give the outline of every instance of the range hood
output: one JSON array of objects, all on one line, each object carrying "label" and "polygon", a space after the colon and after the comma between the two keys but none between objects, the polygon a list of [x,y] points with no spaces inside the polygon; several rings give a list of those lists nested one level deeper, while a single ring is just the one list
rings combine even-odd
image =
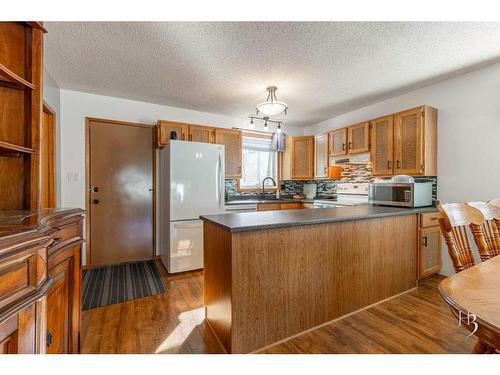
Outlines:
[{"label": "range hood", "polygon": [[347,155],[344,157],[332,157],[333,161],[333,164],[338,165],[359,165],[366,164],[370,163],[370,153],[362,153],[364,154],[351,155]]}]

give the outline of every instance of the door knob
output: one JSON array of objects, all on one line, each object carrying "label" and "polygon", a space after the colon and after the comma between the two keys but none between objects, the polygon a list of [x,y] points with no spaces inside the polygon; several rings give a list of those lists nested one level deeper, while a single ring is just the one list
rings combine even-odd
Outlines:
[{"label": "door knob", "polygon": [[53,339],[53,334],[49,331],[47,331],[46,334],[46,343],[47,347],[50,347],[52,345]]},{"label": "door knob", "polygon": [[98,188],[97,186],[93,188],[93,192],[99,192],[99,186]]},{"label": "door knob", "polygon": [[93,199],[92,202],[92,204],[98,204],[99,202],[99,200],[97,199]]}]

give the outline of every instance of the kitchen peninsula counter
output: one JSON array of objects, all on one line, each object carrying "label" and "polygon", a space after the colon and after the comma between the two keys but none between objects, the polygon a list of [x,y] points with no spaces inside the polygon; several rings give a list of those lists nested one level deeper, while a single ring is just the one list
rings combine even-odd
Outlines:
[{"label": "kitchen peninsula counter", "polygon": [[419,214],[436,211],[435,207],[414,209],[370,206],[364,206],[282,211],[253,212],[203,216],[204,226],[204,300],[207,322],[229,353],[244,353],[256,351],[365,307],[410,290],[417,286],[417,231]]},{"label": "kitchen peninsula counter", "polygon": [[381,217],[407,215],[412,214],[432,212],[438,211],[436,207],[432,206],[416,208],[407,208],[369,205],[358,205],[360,206],[341,207],[318,209],[277,211],[255,212],[209,215],[201,216],[201,219],[220,226],[232,232],[236,232],[267,229],[296,226],[318,224],[342,221],[357,220],[367,219]]}]

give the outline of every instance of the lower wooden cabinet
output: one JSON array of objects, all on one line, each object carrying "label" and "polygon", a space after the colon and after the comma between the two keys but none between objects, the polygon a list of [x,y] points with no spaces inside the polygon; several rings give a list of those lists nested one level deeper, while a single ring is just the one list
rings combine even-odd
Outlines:
[{"label": "lower wooden cabinet", "polygon": [[[41,353],[79,353],[81,298],[81,265],[80,260],[81,252],[83,211],[79,209],[72,210],[48,209],[33,212],[25,211],[12,211],[12,217],[5,215],[0,218],[0,232],[5,232],[0,238],[0,353],[36,354]],[[12,235],[8,234],[8,230],[13,230]]]},{"label": "lower wooden cabinet", "polygon": [[80,262],[81,256],[81,222],[77,221],[66,225],[58,231],[70,234],[69,238],[64,239],[49,249],[49,276],[54,283],[47,293],[47,325],[46,352],[50,354],[79,353],[80,312],[81,308],[81,266]]},{"label": "lower wooden cabinet", "polygon": [[426,213],[420,215],[418,246],[418,280],[439,272],[441,267],[441,252],[442,242],[441,231],[436,218],[440,215],[437,213]]},{"label": "lower wooden cabinet", "polygon": [[257,206],[257,210],[260,211],[269,211],[282,210],[299,209],[303,208],[301,202],[287,202],[285,203],[266,203],[258,204]]}]

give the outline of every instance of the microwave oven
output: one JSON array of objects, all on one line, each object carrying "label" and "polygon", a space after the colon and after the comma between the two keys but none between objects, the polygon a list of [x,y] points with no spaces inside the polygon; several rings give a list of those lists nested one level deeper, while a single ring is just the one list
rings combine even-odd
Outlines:
[{"label": "microwave oven", "polygon": [[420,207],[432,205],[432,182],[381,182],[379,183],[371,183],[369,186],[369,203],[379,205],[406,207]]}]

